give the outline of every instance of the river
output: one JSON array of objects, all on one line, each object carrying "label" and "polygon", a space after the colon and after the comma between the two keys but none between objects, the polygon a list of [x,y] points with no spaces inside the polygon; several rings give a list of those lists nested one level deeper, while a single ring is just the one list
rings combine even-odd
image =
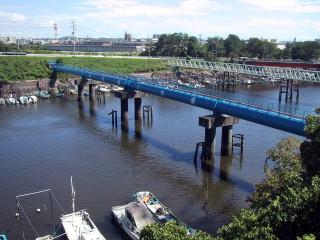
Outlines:
[{"label": "river", "polygon": [[[243,155],[236,148],[232,157],[220,157],[220,148],[221,128],[217,132],[217,153],[214,161],[210,161],[207,166],[201,167],[200,162],[196,168],[192,162],[196,143],[204,140],[204,129],[198,126],[198,117],[211,112],[196,107],[149,95],[143,99],[143,105],[152,105],[154,118],[152,122],[134,122],[133,100],[129,100],[129,131],[121,131],[120,124],[118,129],[112,128],[111,117],[107,115],[113,109],[120,110],[120,101],[109,94],[104,102],[95,104],[95,111],[90,111],[90,105],[87,98],[83,106],[79,106],[75,98],[69,98],[42,100],[36,105],[0,106],[0,161],[1,165],[0,204],[0,233],[6,233],[9,240],[22,239],[18,220],[14,216],[17,211],[15,196],[21,194],[50,188],[67,213],[71,211],[70,178],[72,175],[76,192],[76,209],[86,208],[101,232],[109,239],[127,239],[111,221],[110,210],[112,206],[125,204],[132,200],[132,193],[136,191],[147,190],[152,192],[184,222],[191,226],[214,234],[220,226],[229,222],[231,217],[250,204],[246,200],[254,189],[254,185],[265,178],[263,170],[267,151],[281,140],[291,134],[242,120],[234,128],[234,133],[241,133],[245,135],[245,145]],[[51,232],[50,204],[45,193],[37,197],[28,197],[21,199],[22,207],[41,236]],[[299,105],[313,110],[319,103],[319,86],[306,86],[301,88]],[[261,86],[235,90],[241,94],[258,95],[270,100],[277,99],[278,88]],[[27,239],[34,239],[35,235],[26,218],[22,217],[22,223]],[[53,206],[55,223],[59,226],[59,217],[62,213],[54,202]],[[37,208],[41,209],[41,213],[36,213]],[[206,194],[209,198],[206,204]]]}]

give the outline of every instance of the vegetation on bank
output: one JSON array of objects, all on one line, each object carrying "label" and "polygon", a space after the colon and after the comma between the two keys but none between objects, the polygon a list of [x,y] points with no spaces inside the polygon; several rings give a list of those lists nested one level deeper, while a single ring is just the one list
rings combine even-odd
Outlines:
[{"label": "vegetation on bank", "polygon": [[[156,224],[148,226],[142,231],[141,235],[143,240],[184,240],[186,239],[209,240],[290,240],[294,239],[301,240],[311,240],[320,239],[320,115],[316,115],[307,117],[307,123],[305,128],[306,140],[301,143],[296,138],[292,137],[282,140],[279,144],[268,151],[265,169],[266,179],[261,183],[256,185],[255,191],[250,198],[251,208],[242,210],[238,216],[233,217],[231,223],[221,227],[217,232],[216,238],[202,232],[195,237],[186,235],[187,230],[186,227],[175,224]],[[320,108],[315,111],[320,114]],[[271,168],[268,167],[271,160]]]},{"label": "vegetation on bank", "polygon": [[320,59],[320,43],[315,41],[295,42],[287,43],[284,49],[277,48],[275,43],[270,42],[254,37],[247,40],[240,39],[237,35],[231,34],[226,38],[224,39],[220,37],[209,37],[204,44],[199,42],[197,38],[184,33],[176,33],[172,34],[162,34],[157,42],[148,44],[145,51],[142,54],[146,56],[150,55],[153,56],[197,57],[215,61],[219,58],[226,58],[235,59],[238,57],[246,57],[264,59],[282,59],[305,60]]},{"label": "vegetation on bank", "polygon": [[[38,57],[16,56],[0,56],[0,82],[6,82],[41,79],[49,79],[51,71],[47,67],[47,61],[57,59],[50,57]],[[73,64],[79,66],[85,66],[90,68],[125,73],[136,73],[152,71],[159,71],[169,69],[169,67],[164,64],[164,60],[152,59],[105,58],[85,57],[65,57],[62,61],[66,64]],[[66,73],[59,76],[63,78],[67,77]]]}]

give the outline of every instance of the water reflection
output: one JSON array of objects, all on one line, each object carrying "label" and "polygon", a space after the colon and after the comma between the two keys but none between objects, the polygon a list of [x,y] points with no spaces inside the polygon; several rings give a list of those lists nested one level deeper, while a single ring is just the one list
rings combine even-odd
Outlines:
[{"label": "water reflection", "polygon": [[141,139],[142,137],[142,120],[140,119],[136,120],[135,121],[135,134],[136,138]]},{"label": "water reflection", "polygon": [[229,176],[232,164],[233,156],[221,156],[220,159],[220,173],[219,175],[220,179],[224,180],[225,181],[230,181]]},{"label": "water reflection", "polygon": [[92,101],[89,101],[90,109],[90,115],[93,117],[97,116],[96,115],[96,102],[94,100],[90,100]]},{"label": "water reflection", "polygon": [[82,121],[86,120],[85,119],[85,118],[84,103],[81,101],[79,101],[78,104],[78,111],[79,119]]}]

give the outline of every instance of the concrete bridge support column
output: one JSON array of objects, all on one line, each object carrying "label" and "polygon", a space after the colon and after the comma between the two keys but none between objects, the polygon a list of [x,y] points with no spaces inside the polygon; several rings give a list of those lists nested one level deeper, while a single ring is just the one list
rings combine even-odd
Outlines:
[{"label": "concrete bridge support column", "polygon": [[87,78],[83,77],[82,78],[79,84],[78,85],[78,100],[79,102],[83,102],[84,95],[83,90],[83,89],[86,84],[88,80]]},{"label": "concrete bridge support column", "polygon": [[230,126],[223,126],[222,129],[221,147],[221,155],[226,155],[228,156],[232,154],[232,133],[233,125],[228,125]]},{"label": "concrete bridge support column", "polygon": [[209,115],[205,116],[199,117],[199,125],[205,128],[205,139],[203,151],[203,156],[205,160],[214,158],[215,150],[215,145],[216,127],[222,127],[221,155],[231,155],[232,151],[232,130],[233,124],[237,124],[239,122],[239,118],[236,118],[232,116],[224,115]]},{"label": "concrete bridge support column", "polygon": [[135,115],[135,120],[141,120],[142,116],[141,118],[142,113],[141,115],[142,112],[141,109],[142,102],[142,98],[136,98],[134,99]]},{"label": "concrete bridge support column", "polygon": [[121,99],[121,122],[127,122],[128,120],[128,98],[123,98],[125,99]]},{"label": "concrete bridge support column", "polygon": [[215,147],[216,143],[215,139],[216,133],[216,127],[211,127],[213,128],[205,128],[205,137],[204,148],[203,155],[204,159],[210,159],[214,158],[215,152]]},{"label": "concrete bridge support column", "polygon": [[120,98],[121,102],[121,122],[127,122],[128,120],[128,99],[133,98],[135,99],[135,119],[137,119],[136,117],[140,116],[139,117],[138,119],[141,119],[141,104],[142,100],[141,98],[145,95],[141,92],[136,92],[138,91],[130,92],[122,91],[118,91],[114,93],[116,97]]},{"label": "concrete bridge support column", "polygon": [[95,101],[96,97],[96,92],[95,90],[96,84],[89,84],[89,97],[90,101]]}]

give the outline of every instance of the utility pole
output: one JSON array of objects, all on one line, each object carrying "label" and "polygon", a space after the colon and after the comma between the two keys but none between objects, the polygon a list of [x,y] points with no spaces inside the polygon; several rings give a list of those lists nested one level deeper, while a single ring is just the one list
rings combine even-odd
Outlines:
[{"label": "utility pole", "polygon": [[217,62],[218,57],[218,53],[217,42],[217,38],[215,41],[215,48],[216,60]]},{"label": "utility pole", "polygon": [[211,40],[211,45],[212,51],[211,49],[212,60],[213,62],[213,37]]},{"label": "utility pole", "polygon": [[72,30],[73,42],[73,46],[74,58],[75,56],[75,33],[76,27],[74,19],[72,22]]}]

